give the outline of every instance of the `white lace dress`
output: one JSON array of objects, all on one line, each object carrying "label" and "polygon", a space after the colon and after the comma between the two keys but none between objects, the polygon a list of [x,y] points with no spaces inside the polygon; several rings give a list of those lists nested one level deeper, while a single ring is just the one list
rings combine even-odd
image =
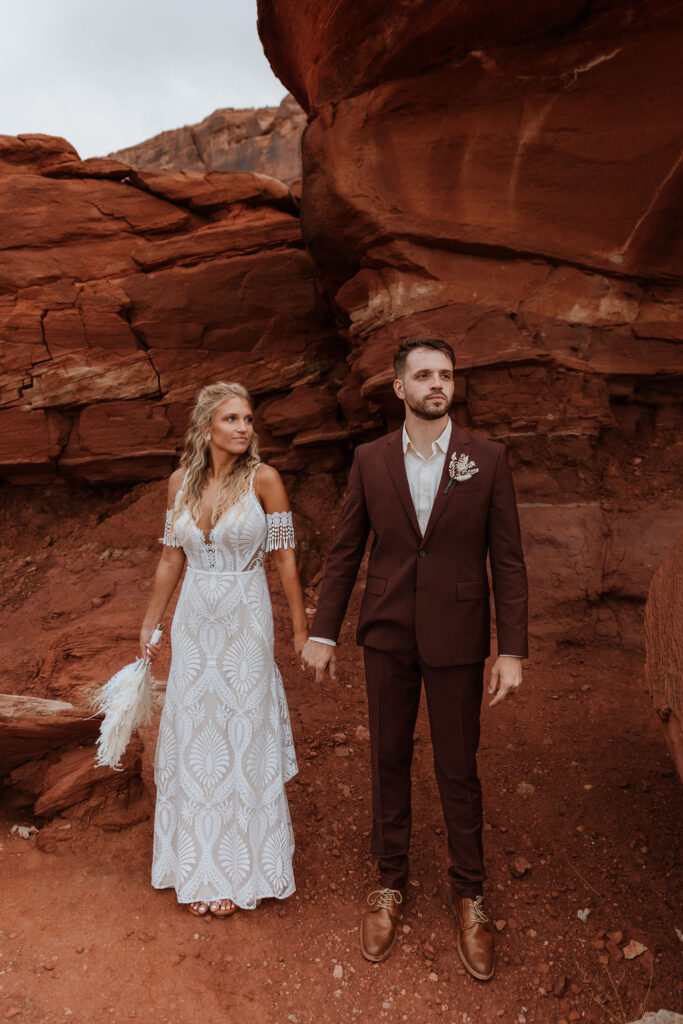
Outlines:
[{"label": "white lace dress", "polygon": [[186,510],[180,513],[171,529],[172,509],[167,515],[164,544],[183,547],[188,563],[171,630],[172,659],[155,760],[156,799],[152,883],[155,888],[175,887],[179,903],[230,898],[241,908],[254,909],[257,899],[289,896],[295,889],[292,866],[294,838],[284,784],[298,772],[286,698],[275,660],[271,602],[263,563],[266,550],[294,544],[290,512],[267,517],[251,485],[249,492],[216,523],[207,539]]}]

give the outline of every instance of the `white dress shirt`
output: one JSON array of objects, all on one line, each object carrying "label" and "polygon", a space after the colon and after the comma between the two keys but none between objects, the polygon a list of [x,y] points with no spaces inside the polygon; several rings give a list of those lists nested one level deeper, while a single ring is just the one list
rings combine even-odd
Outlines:
[{"label": "white dress shirt", "polygon": [[432,451],[426,458],[416,449],[408,434],[406,425],[404,422],[402,438],[404,461],[410,492],[421,532],[424,536],[443,471],[452,431],[452,423],[449,417],[447,424],[439,438],[432,443]]},{"label": "white dress shirt", "polygon": [[[431,453],[425,457],[415,448],[408,434],[405,422],[403,426],[402,441],[405,468],[411,496],[422,535],[425,533],[442,476],[446,457],[451,439],[452,422],[449,416],[447,424],[441,435],[432,444]],[[336,647],[335,640],[319,637],[309,637],[312,640]]]}]

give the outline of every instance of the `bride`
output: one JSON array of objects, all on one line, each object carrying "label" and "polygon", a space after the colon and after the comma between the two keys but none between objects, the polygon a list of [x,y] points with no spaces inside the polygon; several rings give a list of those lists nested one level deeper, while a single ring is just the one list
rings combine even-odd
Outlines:
[{"label": "bride", "polygon": [[252,909],[265,897],[285,898],[295,890],[292,866],[294,839],[284,785],[297,771],[288,708],[280,674],[274,660],[272,610],[264,567],[264,554],[272,550],[290,609],[297,656],[307,639],[307,621],[295,560],[292,518],[285,489],[277,470],[258,461],[252,399],[240,384],[218,382],[201,390],[192,414],[181,468],[170,477],[163,549],[140,635],[142,655],[155,658],[157,650],[149,645],[152,632],[164,613],[186,565],[187,569],[171,627],[172,661],[158,739],[155,765],[156,799],[152,883],[155,888],[174,887],[178,899],[195,915],[229,916],[239,909]]}]

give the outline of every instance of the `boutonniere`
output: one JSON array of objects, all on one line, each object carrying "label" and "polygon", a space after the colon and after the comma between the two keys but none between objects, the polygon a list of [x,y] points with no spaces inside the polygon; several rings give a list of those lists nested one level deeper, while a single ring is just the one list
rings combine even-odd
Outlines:
[{"label": "boutonniere", "polygon": [[463,482],[468,480],[479,471],[474,460],[471,460],[468,455],[464,453],[459,456],[453,451],[448,468],[450,479],[443,493],[447,494],[453,482]]}]

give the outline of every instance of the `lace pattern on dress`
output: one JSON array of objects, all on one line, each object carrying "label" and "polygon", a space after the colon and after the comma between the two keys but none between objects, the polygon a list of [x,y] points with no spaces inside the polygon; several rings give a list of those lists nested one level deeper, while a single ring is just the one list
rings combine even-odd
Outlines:
[{"label": "lace pattern on dress", "polygon": [[295,548],[295,538],[291,511],[285,511],[266,514],[268,533],[266,547],[267,552],[278,550],[284,548]]}]

